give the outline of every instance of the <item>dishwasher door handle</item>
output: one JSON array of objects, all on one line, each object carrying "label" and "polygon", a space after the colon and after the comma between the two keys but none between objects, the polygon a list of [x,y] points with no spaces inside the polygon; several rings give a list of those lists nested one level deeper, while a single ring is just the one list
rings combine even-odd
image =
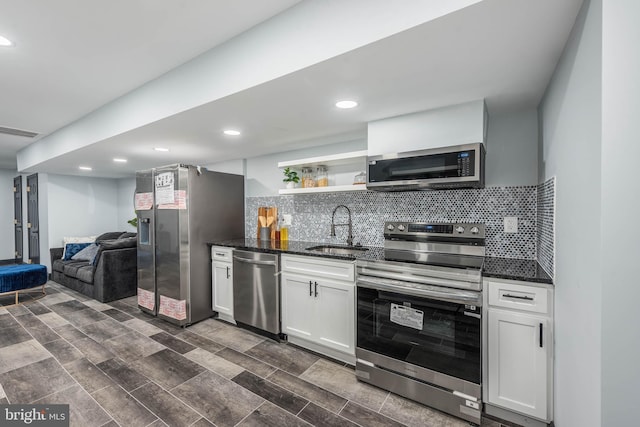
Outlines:
[{"label": "dishwasher door handle", "polygon": [[249,259],[242,258],[235,256],[232,258],[237,261],[249,264],[259,265],[266,266],[277,266],[277,263],[274,261],[264,261]]}]

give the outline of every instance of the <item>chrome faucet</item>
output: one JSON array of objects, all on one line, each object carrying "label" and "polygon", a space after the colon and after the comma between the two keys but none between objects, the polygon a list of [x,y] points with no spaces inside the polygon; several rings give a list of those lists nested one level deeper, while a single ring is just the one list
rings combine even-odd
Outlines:
[{"label": "chrome faucet", "polygon": [[[352,223],[351,212],[349,208],[345,205],[338,205],[333,211],[332,217],[331,230],[331,237],[336,237],[335,230],[335,226],[348,226],[348,231],[347,246],[353,246]],[[345,208],[348,213],[348,223],[340,224],[334,224],[336,211],[341,207]]]}]

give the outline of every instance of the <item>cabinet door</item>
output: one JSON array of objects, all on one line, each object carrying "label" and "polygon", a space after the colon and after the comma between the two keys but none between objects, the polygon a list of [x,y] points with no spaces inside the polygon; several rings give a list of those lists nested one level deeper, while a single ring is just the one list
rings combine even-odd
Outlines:
[{"label": "cabinet door", "polygon": [[227,263],[213,262],[213,279],[212,300],[213,310],[233,317],[233,288],[232,265],[231,263]]},{"label": "cabinet door", "polygon": [[316,307],[316,321],[314,327],[314,339],[317,343],[351,355],[355,355],[355,328],[354,324],[355,314],[355,299],[354,284],[348,284],[324,280],[314,280],[314,296],[317,282],[317,295],[314,299]]},{"label": "cabinet door", "polygon": [[282,280],[281,284],[282,294],[282,327],[283,333],[293,336],[306,339],[311,339],[314,322],[314,298],[311,294],[312,290],[309,279],[305,277],[287,274],[282,274]]},{"label": "cabinet door", "polygon": [[488,401],[493,404],[547,421],[548,390],[547,385],[548,377],[547,350],[549,346],[548,319],[542,317],[499,310],[488,310]]}]

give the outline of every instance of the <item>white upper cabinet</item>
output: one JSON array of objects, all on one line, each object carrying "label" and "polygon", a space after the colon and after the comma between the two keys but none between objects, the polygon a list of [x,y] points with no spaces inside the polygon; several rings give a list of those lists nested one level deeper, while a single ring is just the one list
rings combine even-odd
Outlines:
[{"label": "white upper cabinet", "polygon": [[371,156],[420,150],[480,142],[485,143],[488,117],[484,100],[477,100],[472,102],[373,121],[368,123],[368,155]]}]

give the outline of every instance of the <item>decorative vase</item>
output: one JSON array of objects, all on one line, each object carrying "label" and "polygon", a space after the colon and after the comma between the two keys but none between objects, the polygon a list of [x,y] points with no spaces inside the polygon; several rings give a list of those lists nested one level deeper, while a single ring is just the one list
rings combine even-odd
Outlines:
[{"label": "decorative vase", "polygon": [[295,187],[295,182],[291,181],[286,183],[286,188],[289,189],[294,189]]}]

